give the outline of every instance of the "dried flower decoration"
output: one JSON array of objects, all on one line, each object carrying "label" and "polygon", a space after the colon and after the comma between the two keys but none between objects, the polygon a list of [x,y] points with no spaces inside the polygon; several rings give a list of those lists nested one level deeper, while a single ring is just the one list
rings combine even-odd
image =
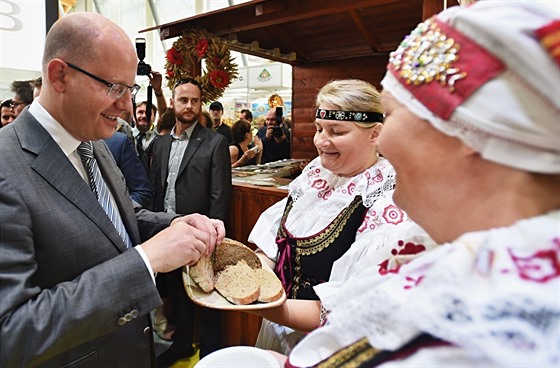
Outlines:
[{"label": "dried flower decoration", "polygon": [[[194,78],[201,84],[203,92],[201,100],[205,103],[219,99],[223,94],[225,90],[237,76],[237,66],[233,61],[229,48],[225,42],[216,36],[203,29],[193,29],[188,32],[184,32],[183,35],[176,40],[166,54],[166,76],[168,87],[172,89],[176,82],[183,78]],[[193,75],[198,65],[204,58],[206,73],[198,76]]]}]

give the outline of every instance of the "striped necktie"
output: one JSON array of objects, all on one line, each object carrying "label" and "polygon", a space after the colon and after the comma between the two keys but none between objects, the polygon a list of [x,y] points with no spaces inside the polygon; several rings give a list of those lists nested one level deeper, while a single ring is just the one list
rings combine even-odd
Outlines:
[{"label": "striped necktie", "polygon": [[78,146],[77,151],[87,172],[91,189],[101,206],[104,210],[127,247],[128,248],[132,247],[132,243],[128,235],[119,212],[112,204],[108,187],[103,179],[93,154],[93,147],[91,141],[87,141],[82,143]]}]

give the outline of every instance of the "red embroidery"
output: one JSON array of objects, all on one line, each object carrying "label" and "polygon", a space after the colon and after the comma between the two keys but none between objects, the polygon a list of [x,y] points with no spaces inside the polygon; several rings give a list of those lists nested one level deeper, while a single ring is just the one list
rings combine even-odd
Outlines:
[{"label": "red embroidery", "polygon": [[379,170],[377,174],[374,178],[373,176],[373,182],[377,182],[378,183],[383,181],[384,177],[383,178],[383,173],[380,171]]},{"label": "red embroidery", "polygon": [[520,278],[530,281],[541,283],[545,283],[552,279],[556,278],[560,276],[560,243],[557,238],[552,241],[556,249],[542,250],[538,251],[532,255],[526,256],[521,255],[510,249],[509,253],[518,271]]},{"label": "red embroidery", "polygon": [[408,290],[412,288],[417,286],[422,280],[424,277],[425,276],[420,276],[416,278],[415,278],[408,276],[405,279],[406,281],[411,283],[412,284],[402,286],[404,289]]},{"label": "red embroidery", "polygon": [[358,230],[360,233],[366,230],[368,226],[368,221],[369,223],[370,216],[366,215],[365,217],[364,215],[364,219],[361,225]]},{"label": "red embroidery", "polygon": [[323,179],[316,179],[312,184],[311,186],[316,189],[321,190],[326,189],[327,187],[327,181]]},{"label": "red embroidery", "polygon": [[354,193],[356,186],[356,184],[354,183],[350,183],[348,186],[348,194],[351,195]]},{"label": "red embroidery", "polygon": [[404,212],[399,208],[394,205],[389,205],[391,206],[386,207],[383,214],[383,217],[387,223],[394,224],[398,224],[404,221]]},{"label": "red embroidery", "polygon": [[398,273],[400,268],[405,262],[403,259],[399,260],[396,256],[403,255],[414,255],[422,252],[426,250],[425,246],[421,244],[415,244],[411,242],[404,243],[404,240],[399,240],[398,245],[402,249],[396,248],[391,249],[391,253],[394,257],[386,260],[379,264],[379,272],[382,276],[388,273]]},{"label": "red embroidery", "polygon": [[[323,200],[327,200],[333,193],[334,191],[332,188],[330,189],[325,192],[324,192],[322,196]],[[321,197],[321,194],[319,194],[319,197]]]}]

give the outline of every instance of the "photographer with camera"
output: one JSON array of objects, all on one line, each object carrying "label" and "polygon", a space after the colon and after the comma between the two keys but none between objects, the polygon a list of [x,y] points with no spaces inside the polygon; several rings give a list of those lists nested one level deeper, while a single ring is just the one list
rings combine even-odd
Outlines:
[{"label": "photographer with camera", "polygon": [[268,111],[266,115],[266,133],[262,139],[263,149],[261,164],[290,158],[291,145],[290,142],[290,135],[284,123],[283,111],[283,107],[277,107]]},{"label": "photographer with camera", "polygon": [[162,76],[159,72],[152,70],[151,66],[144,61],[146,55],[145,48],[146,39],[142,38],[136,38],[136,50],[139,61],[137,67],[137,76],[143,75],[149,77],[149,84],[147,90],[147,100],[137,104],[133,100],[134,112],[134,120],[135,126],[133,130],[133,136],[136,150],[139,157],[147,169],[152,144],[154,140],[158,135],[154,128],[154,124],[156,121],[156,109],[152,101],[152,93],[156,95],[157,111],[158,116],[162,116],[168,106],[162,90]]}]

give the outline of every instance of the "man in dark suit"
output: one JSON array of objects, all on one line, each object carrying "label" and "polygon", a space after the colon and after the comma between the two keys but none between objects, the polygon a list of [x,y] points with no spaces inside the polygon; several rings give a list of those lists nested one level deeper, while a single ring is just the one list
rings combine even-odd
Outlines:
[{"label": "man in dark suit", "polygon": [[197,261],[202,254],[208,254],[225,234],[222,222],[199,215],[181,217],[134,208],[123,180],[105,144],[98,140],[111,136],[115,130],[117,116],[123,111],[131,109],[131,96],[139,89],[134,84],[137,60],[135,50],[127,34],[108,19],[93,13],[75,13],[57,20],[46,37],[42,67],[43,83],[41,94],[14,122],[0,131],[0,155],[11,159],[0,161],[0,319],[0,366],[5,367],[153,367],[155,360],[149,314],[161,301],[153,279],[156,272],[167,272]]},{"label": "man in dark suit", "polygon": [[[152,164],[150,171],[150,179],[154,193],[153,210],[183,214],[198,213],[225,221],[229,215],[231,196],[231,170],[228,143],[225,137],[197,123],[201,110],[201,102],[202,90],[200,85],[195,79],[184,79],[177,83],[172,92],[171,106],[175,114],[176,122],[171,134],[159,137],[154,144]],[[194,353],[192,346],[193,338],[193,303],[187,297],[183,289],[181,272],[176,271],[158,275],[158,286],[162,292],[162,296],[171,296],[175,328],[172,346],[158,358],[158,366],[167,367],[179,359],[187,357]],[[200,329],[201,357],[222,347],[221,334],[221,313],[215,310],[204,308],[199,311],[202,319]]]},{"label": "man in dark suit", "polygon": [[229,145],[233,143],[233,139],[232,135],[231,128],[222,121],[223,111],[223,105],[219,101],[215,101],[210,104],[209,109],[209,113],[212,118],[212,129],[216,132],[223,135],[227,140]]},{"label": "man in dark suit", "polygon": [[129,138],[124,133],[116,132],[112,136],[104,140],[112,154],[116,163],[123,175],[131,198],[139,204],[145,206],[151,198],[152,192],[148,176],[145,168]]}]

